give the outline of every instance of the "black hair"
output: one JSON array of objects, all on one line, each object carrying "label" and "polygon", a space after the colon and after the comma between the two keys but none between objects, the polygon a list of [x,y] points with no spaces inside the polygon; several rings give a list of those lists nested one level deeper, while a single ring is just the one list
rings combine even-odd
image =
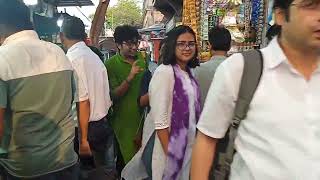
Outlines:
[{"label": "black hair", "polygon": [[30,11],[28,7],[22,2],[18,0],[0,0],[0,24],[3,25],[3,26],[1,31],[2,35],[9,35],[25,30],[33,30],[33,26],[30,17]]},{"label": "black hair", "polygon": [[[196,42],[196,35],[194,31],[189,26],[181,25],[176,27],[169,32],[167,33],[167,37],[164,45],[163,54],[163,64],[166,65],[175,65],[176,63],[176,48],[177,40],[179,36],[185,33],[191,33],[194,37]],[[198,54],[198,50],[196,46],[196,51],[194,56],[190,62],[189,60],[188,67],[190,68],[194,68],[197,66],[199,66],[199,59],[197,58]]]},{"label": "black hair", "polygon": [[166,38],[165,38],[161,40],[159,46],[159,51],[160,51],[162,46],[166,43]]},{"label": "black hair", "polygon": [[68,17],[63,20],[62,28],[62,31],[64,35],[67,39],[73,40],[77,40],[84,41],[82,40],[86,39],[87,35],[85,31],[85,26],[83,22],[80,18],[72,16]]},{"label": "black hair", "polygon": [[281,26],[275,24],[271,26],[268,30],[266,34],[266,36],[270,42],[275,36],[280,35],[281,30]]},{"label": "black hair", "polygon": [[277,8],[285,10],[289,9],[290,6],[294,0],[274,0],[274,4],[273,6],[275,10]]},{"label": "black hair", "polygon": [[279,9],[284,10],[287,22],[288,20],[289,22],[289,10],[291,5],[294,0],[274,0],[274,3],[273,8],[275,9]]},{"label": "black hair", "polygon": [[122,25],[124,26],[120,26],[116,27],[114,34],[115,43],[117,44],[121,44],[126,41],[140,40],[141,39],[137,29],[135,27],[127,25]]},{"label": "black hair", "polygon": [[219,51],[229,51],[231,47],[231,33],[226,28],[220,27],[214,27],[216,28],[212,28],[209,32],[209,43],[211,44],[212,48],[212,50]]}]

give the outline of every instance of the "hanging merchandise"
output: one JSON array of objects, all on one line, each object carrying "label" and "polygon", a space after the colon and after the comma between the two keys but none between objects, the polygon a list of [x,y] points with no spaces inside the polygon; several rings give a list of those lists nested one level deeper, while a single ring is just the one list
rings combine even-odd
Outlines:
[{"label": "hanging merchandise", "polygon": [[256,40],[256,44],[261,46],[262,45],[263,33],[265,25],[265,11],[264,0],[259,0],[260,2],[260,6],[258,20],[256,27],[257,29]]},{"label": "hanging merchandise", "polygon": [[273,15],[273,10],[274,0],[269,0],[268,3],[267,18],[267,22],[270,24],[268,25],[273,25],[274,24]]},{"label": "hanging merchandise", "polygon": [[261,0],[252,0],[252,10],[251,21],[253,26],[257,28],[258,27],[260,12],[261,4]]},{"label": "hanging merchandise", "polygon": [[241,4],[242,4],[242,0],[217,0],[217,3],[223,4],[227,5],[231,7],[233,6],[237,6]]},{"label": "hanging merchandise", "polygon": [[231,27],[229,26],[233,27],[237,26],[237,21],[236,16],[237,18],[237,12],[234,10],[227,12],[222,21],[222,24],[227,27]]},{"label": "hanging merchandise", "polygon": [[245,19],[245,37],[247,38],[249,37],[249,33],[251,29],[251,20],[250,22],[251,18],[250,20],[251,16],[251,0],[245,0],[245,13],[244,11],[245,15],[244,13]]},{"label": "hanging merchandise", "polygon": [[209,30],[212,28],[221,26],[227,28],[231,33],[233,44],[231,53],[248,50],[260,47],[264,44],[264,35],[266,27],[267,15],[267,11],[266,6],[272,6],[267,2],[272,0],[183,0],[183,24],[188,25],[194,29],[197,35],[197,39],[199,43],[201,53],[201,57],[209,55],[208,36]]},{"label": "hanging merchandise", "polygon": [[237,6],[241,4],[242,4],[242,0],[229,0],[227,1],[230,6]]},{"label": "hanging merchandise", "polygon": [[[199,2],[196,1],[198,0],[184,0],[183,3],[183,24],[186,25],[190,26],[195,32],[198,38],[199,33],[199,29],[200,11],[200,6]],[[198,12],[197,10],[198,8]]]},{"label": "hanging merchandise", "polygon": [[239,8],[237,16],[237,20],[238,26],[243,27],[244,27],[245,21],[245,5],[243,4],[242,3],[239,7]]}]

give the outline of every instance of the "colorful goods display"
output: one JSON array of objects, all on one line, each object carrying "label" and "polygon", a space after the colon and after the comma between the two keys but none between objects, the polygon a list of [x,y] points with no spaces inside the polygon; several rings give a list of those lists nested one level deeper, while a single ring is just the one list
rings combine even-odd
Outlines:
[{"label": "colorful goods display", "polygon": [[207,59],[210,55],[208,45],[208,33],[211,28],[218,26],[224,26],[231,32],[233,43],[231,53],[264,47],[264,37],[268,18],[267,13],[269,5],[267,0],[183,0],[183,23],[192,27],[196,32],[198,36],[198,40],[200,47],[201,55],[201,59]]}]

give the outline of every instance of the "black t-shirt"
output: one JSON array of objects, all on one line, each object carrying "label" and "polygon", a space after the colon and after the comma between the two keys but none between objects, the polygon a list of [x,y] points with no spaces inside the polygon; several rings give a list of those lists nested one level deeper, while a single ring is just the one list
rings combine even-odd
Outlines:
[{"label": "black t-shirt", "polygon": [[[147,69],[143,75],[141,83],[139,96],[138,99],[138,104],[140,104],[139,101],[140,103],[140,98],[148,93],[149,87],[150,82],[152,77],[152,73]],[[149,108],[148,109],[148,113],[150,111],[150,107],[149,106],[145,108]],[[144,108],[146,107],[142,107]]]}]

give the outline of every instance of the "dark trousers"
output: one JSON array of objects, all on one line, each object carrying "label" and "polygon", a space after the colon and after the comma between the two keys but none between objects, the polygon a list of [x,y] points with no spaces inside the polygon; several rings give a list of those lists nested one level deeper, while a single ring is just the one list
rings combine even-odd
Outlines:
[{"label": "dark trousers", "polygon": [[[90,122],[89,121],[88,130],[88,142],[89,142],[93,157],[92,158],[88,157],[80,157],[81,164],[84,165],[83,164],[88,167],[92,166],[92,160],[94,161],[94,165],[93,166],[97,168],[103,168],[107,171],[112,171],[116,169],[115,155],[114,144],[114,133],[109,122],[104,118],[98,121]],[[76,137],[75,142],[75,148],[76,152],[78,152],[79,144],[78,137]],[[78,131],[76,128],[76,136],[78,135]]]}]

